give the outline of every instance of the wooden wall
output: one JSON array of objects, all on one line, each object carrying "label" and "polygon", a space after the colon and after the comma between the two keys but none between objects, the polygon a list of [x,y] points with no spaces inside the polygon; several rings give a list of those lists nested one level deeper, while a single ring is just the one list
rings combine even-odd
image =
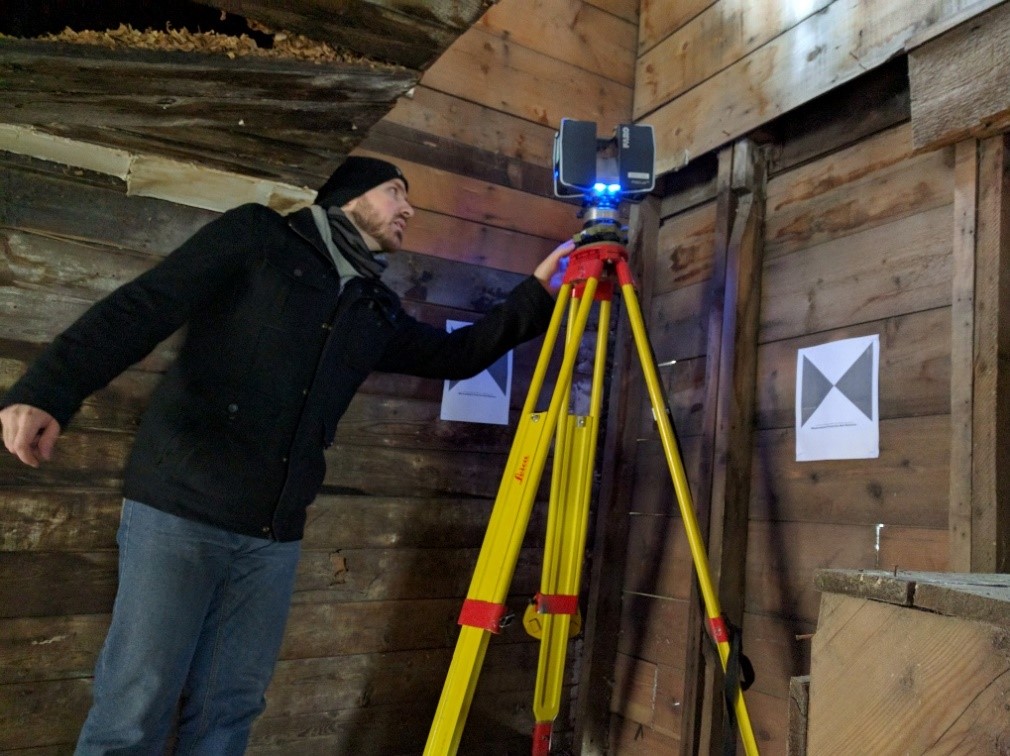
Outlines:
[{"label": "wooden wall", "polygon": [[[642,0],[634,117],[654,126],[666,194],[638,213],[647,321],[669,395],[695,502],[708,534],[710,563],[730,619],[743,626],[744,650],[756,666],[757,682],[745,696],[761,753],[786,753],[790,677],[807,673],[820,598],[811,578],[818,567],[914,570],[966,569],[968,565],[996,564],[1008,528],[990,443],[983,471],[971,473],[984,436],[1005,427],[995,389],[1004,378],[1004,328],[988,338],[983,323],[1002,322],[1006,255],[1006,145],[1003,137],[952,145],[967,134],[997,134],[1007,112],[1001,96],[993,119],[973,112],[953,129],[916,141],[911,120],[905,51],[993,6],[984,2],[768,3]],[[580,730],[583,753],[651,754],[704,751],[720,737],[721,703],[711,670],[718,662],[704,637],[690,553],[656,430],[641,393],[630,392],[626,411],[634,430],[624,434],[607,524],[619,544],[606,546],[624,565],[611,640],[616,652],[609,712]],[[794,427],[796,349],[870,333],[880,335],[880,458],[871,460],[796,462]],[[971,560],[952,519],[957,498],[977,541],[985,521],[987,559]],[[975,229],[992,228],[986,278],[974,278]],[[972,477],[984,480],[988,521],[968,514]],[[935,79],[920,103],[937,123]],[[984,360],[996,373],[979,382],[972,341]],[[991,316],[975,301],[986,279],[995,279],[986,300]],[[974,196],[992,198],[982,216],[971,202]],[[962,39],[985,25],[961,26]],[[630,361],[628,383],[638,377],[635,360]],[[983,410],[973,385],[986,390]],[[990,49],[972,37],[972,51]]]},{"label": "wooden wall", "polygon": [[[441,383],[375,375],[351,406],[329,451],[325,490],[311,511],[289,628],[264,715],[254,729],[250,754],[392,754],[421,752],[456,637],[456,620],[511,441],[510,428],[438,421]],[[580,227],[573,206],[550,199],[551,140],[561,117],[593,118],[606,130],[630,118],[638,0],[502,0],[448,51],[363,143],[359,153],[386,156],[405,169],[416,209],[403,253],[394,257],[387,278],[413,314],[439,326],[447,319],[473,319],[522,278],[549,250]],[[53,463],[37,471],[0,459],[0,752],[69,753],[89,703],[91,669],[105,630],[114,591],[120,473],[146,396],[173,352],[173,340],[90,399],[60,440]],[[101,295],[147,268],[216,213],[192,207],[194,173],[175,165],[143,191],[117,172],[78,164],[89,150],[69,145],[58,163],[11,152],[0,153],[0,390],[10,385],[44,344]],[[517,623],[491,642],[462,750],[471,753],[504,753],[528,748],[537,647]],[[537,588],[543,513],[538,506],[517,570],[510,604],[519,613]],[[517,351],[512,399],[520,405],[538,348],[536,342]],[[571,740],[573,693],[569,686],[557,727],[560,744]],[[574,685],[581,640],[571,643],[570,685]]]}]

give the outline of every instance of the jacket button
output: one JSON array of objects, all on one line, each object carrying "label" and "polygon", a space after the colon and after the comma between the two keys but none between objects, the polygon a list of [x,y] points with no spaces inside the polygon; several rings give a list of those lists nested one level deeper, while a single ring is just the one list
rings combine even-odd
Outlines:
[{"label": "jacket button", "polygon": [[265,526],[262,528],[262,532],[266,534],[270,533],[271,529],[269,526]]},{"label": "jacket button", "polygon": [[300,277],[304,274],[303,273],[302,269],[298,268],[297,268],[293,270],[293,272],[294,276],[299,277]]},{"label": "jacket button", "polygon": [[233,414],[237,412],[239,408],[237,404],[233,403],[232,403],[228,405],[227,409],[229,413]]}]

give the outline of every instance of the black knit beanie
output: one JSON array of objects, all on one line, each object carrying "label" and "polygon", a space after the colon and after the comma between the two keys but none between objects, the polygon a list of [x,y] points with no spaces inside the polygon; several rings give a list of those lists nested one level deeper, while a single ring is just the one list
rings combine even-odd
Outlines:
[{"label": "black knit beanie", "polygon": [[340,207],[356,197],[385,182],[394,179],[401,179],[407,186],[407,181],[400,169],[391,163],[380,159],[356,156],[348,156],[318,191],[315,204],[325,207]]}]

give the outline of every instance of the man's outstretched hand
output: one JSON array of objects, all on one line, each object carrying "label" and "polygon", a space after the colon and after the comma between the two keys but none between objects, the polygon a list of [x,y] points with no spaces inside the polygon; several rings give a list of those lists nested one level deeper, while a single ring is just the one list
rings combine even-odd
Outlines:
[{"label": "man's outstretched hand", "polygon": [[8,451],[20,459],[23,463],[38,468],[41,461],[50,461],[54,445],[61,431],[60,425],[48,412],[25,404],[13,404],[0,411],[0,425],[2,425],[4,444]]},{"label": "man's outstretched hand", "polygon": [[534,270],[534,275],[548,291],[553,294],[560,290],[565,258],[575,249],[574,241],[570,239],[557,246]]}]

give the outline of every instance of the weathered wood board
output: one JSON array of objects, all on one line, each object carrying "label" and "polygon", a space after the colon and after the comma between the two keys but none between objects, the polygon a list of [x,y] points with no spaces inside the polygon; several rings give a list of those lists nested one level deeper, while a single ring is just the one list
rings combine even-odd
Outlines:
[{"label": "weathered wood board", "polygon": [[[1005,706],[1010,697],[1010,611],[1010,589],[1005,576],[919,575],[915,573],[842,573],[821,575],[818,583],[825,589],[817,629],[813,640],[810,691],[808,744],[810,753],[849,753],[854,749],[877,753],[929,752],[954,750],[977,753],[998,753],[1009,734]],[[944,608],[928,599],[920,605],[919,592],[926,587],[951,599],[974,584],[989,591],[987,603],[996,610],[983,621],[959,611],[962,602],[953,600]],[[968,589],[968,607],[976,595]]]},{"label": "weathered wood board", "polygon": [[1010,98],[1004,85],[1010,74],[1010,62],[1006,53],[1010,40],[1010,7],[1004,3],[909,51],[909,74],[911,97],[913,142],[917,149],[932,149],[941,144],[950,144],[969,137],[982,138],[1004,132],[1010,125]]}]

